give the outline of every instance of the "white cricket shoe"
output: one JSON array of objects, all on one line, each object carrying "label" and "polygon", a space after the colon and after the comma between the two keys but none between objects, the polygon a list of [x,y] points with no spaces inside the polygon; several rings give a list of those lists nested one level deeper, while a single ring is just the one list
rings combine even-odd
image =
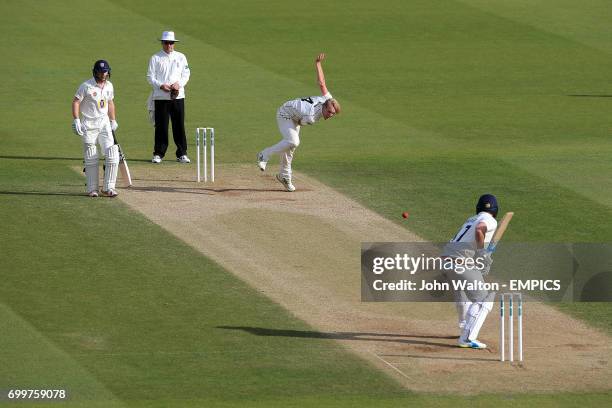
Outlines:
[{"label": "white cricket shoe", "polygon": [[113,189],[109,189],[108,191],[104,191],[103,189],[102,194],[103,196],[112,198],[118,196],[118,193]]},{"label": "white cricket shoe", "polygon": [[88,193],[88,196],[93,198],[98,197],[99,197],[99,195],[97,191],[92,191]]},{"label": "white cricket shoe", "polygon": [[153,163],[161,163],[162,159],[159,155],[154,155],[151,161]]},{"label": "white cricket shoe", "polygon": [[183,163],[189,163],[191,162],[187,155],[183,155],[177,158],[177,160],[178,162]]},{"label": "white cricket shoe", "polygon": [[262,152],[259,152],[257,156],[257,161],[258,166],[261,171],[265,171],[267,163],[268,162],[264,160],[264,157]]},{"label": "white cricket shoe", "polygon": [[291,192],[295,191],[295,186],[291,183],[291,179],[287,177],[283,177],[279,174],[276,174],[276,179],[284,186],[287,191]]},{"label": "white cricket shoe", "polygon": [[487,345],[477,340],[469,341],[471,340],[464,340],[460,337],[458,341],[458,346],[462,348],[484,349],[486,349]]}]

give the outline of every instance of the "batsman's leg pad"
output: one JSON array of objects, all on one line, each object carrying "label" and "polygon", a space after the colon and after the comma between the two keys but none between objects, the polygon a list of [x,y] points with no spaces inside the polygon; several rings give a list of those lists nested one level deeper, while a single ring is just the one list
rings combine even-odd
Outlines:
[{"label": "batsman's leg pad", "polygon": [[98,158],[97,145],[89,143],[84,143],[84,152],[85,172],[87,180],[87,193],[90,193],[94,191],[98,192],[99,186],[99,173]]},{"label": "batsman's leg pad", "polygon": [[475,302],[470,305],[468,310],[467,317],[467,321],[462,336],[465,339],[472,341],[477,339],[479,332],[483,325],[489,312],[493,309],[493,302]]},{"label": "batsman's leg pad", "polygon": [[470,305],[471,305],[471,302],[467,301],[461,301],[455,303],[458,316],[458,321],[460,328],[464,328],[466,324],[467,317],[467,313]]},{"label": "batsman's leg pad", "polygon": [[105,157],[105,166],[104,183],[103,190],[108,191],[111,189],[115,189],[117,175],[120,157],[119,150],[117,145],[113,145],[107,149]]}]

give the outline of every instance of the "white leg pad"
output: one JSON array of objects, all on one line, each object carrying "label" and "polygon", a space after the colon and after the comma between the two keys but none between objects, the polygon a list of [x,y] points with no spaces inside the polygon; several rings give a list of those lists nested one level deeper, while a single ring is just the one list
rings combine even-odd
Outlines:
[{"label": "white leg pad", "polygon": [[111,189],[115,189],[117,175],[120,157],[119,150],[117,145],[113,145],[107,149],[105,156],[105,166],[104,183],[103,190],[108,191]]},{"label": "white leg pad", "polygon": [[84,143],[84,152],[85,172],[87,180],[87,193],[95,191],[97,192],[99,188],[99,169],[98,160],[97,145],[89,143]]},{"label": "white leg pad", "polygon": [[469,307],[472,303],[468,301],[459,301],[455,303],[458,316],[458,322],[461,329],[465,328],[467,314]]},{"label": "white leg pad", "polygon": [[477,339],[479,332],[485,321],[488,314],[493,309],[493,302],[473,302],[470,306],[467,313],[467,321],[462,334],[462,338],[472,341]]}]

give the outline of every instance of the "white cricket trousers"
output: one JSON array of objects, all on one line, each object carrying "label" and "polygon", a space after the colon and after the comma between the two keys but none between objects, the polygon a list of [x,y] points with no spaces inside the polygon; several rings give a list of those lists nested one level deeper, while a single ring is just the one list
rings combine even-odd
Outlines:
[{"label": "white cricket trousers", "polygon": [[96,143],[100,145],[102,154],[106,155],[107,149],[114,145],[114,140],[110,125],[109,117],[103,117],[96,119],[83,119],[82,122],[85,128],[85,133],[81,138],[84,144],[84,145],[93,144],[95,145]]},{"label": "white cricket trousers", "polygon": [[295,150],[299,145],[300,141],[299,137],[300,125],[291,119],[287,119],[277,116],[277,122],[279,130],[283,137],[283,139],[278,143],[263,150],[262,152],[264,161],[268,161],[270,156],[274,154],[279,154],[280,158],[280,176],[291,179],[292,172],[291,165]]}]

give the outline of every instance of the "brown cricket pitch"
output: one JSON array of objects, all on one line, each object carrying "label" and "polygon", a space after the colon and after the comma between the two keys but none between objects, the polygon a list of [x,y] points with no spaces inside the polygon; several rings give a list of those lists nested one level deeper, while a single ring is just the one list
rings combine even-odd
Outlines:
[{"label": "brown cricket pitch", "polygon": [[612,376],[610,338],[605,334],[540,303],[524,303],[524,365],[499,363],[499,309],[494,307],[481,333],[481,340],[491,346],[487,351],[456,348],[458,331],[455,306],[448,303],[361,303],[360,298],[360,248],[362,242],[393,241],[423,241],[419,237],[317,181],[298,173],[293,177],[298,191],[288,194],[270,173],[262,174],[255,166],[235,165],[218,166],[216,184],[196,184],[193,166],[133,166],[133,188],[119,190],[121,200],[258,290],[334,341],[340,342],[361,357],[414,391],[470,394],[510,392],[541,392],[602,391],[610,389]]}]

